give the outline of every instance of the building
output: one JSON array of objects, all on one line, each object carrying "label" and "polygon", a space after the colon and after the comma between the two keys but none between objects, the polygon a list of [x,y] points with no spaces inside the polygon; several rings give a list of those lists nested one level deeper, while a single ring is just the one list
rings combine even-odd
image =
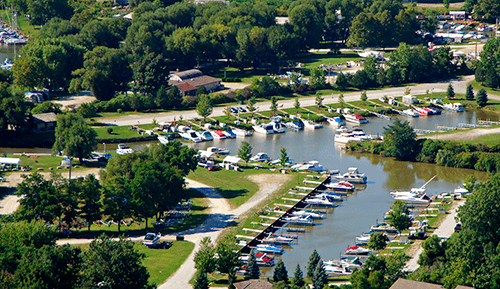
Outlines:
[{"label": "building", "polygon": [[35,125],[34,130],[39,131],[50,131],[55,129],[56,123],[57,121],[56,114],[52,112],[47,113],[37,114],[33,115],[34,123]]},{"label": "building", "polygon": [[402,100],[403,103],[408,104],[413,104],[418,103],[418,99],[414,96],[410,95],[403,95]]},{"label": "building", "polygon": [[[423,282],[404,279],[400,278],[389,288],[392,289],[441,289],[445,288],[442,285]],[[459,285],[454,289],[473,289],[472,287],[462,286],[463,285]]]},{"label": "building", "polygon": [[195,95],[198,88],[204,86],[206,90],[212,92],[220,89],[221,85],[221,81],[220,79],[205,75],[198,69],[193,69],[179,72],[172,72],[169,78],[169,82],[168,82],[170,86],[177,86],[181,92],[182,96],[191,95]]},{"label": "building", "polygon": [[0,167],[3,171],[3,169],[11,168],[15,168],[19,169],[19,166],[21,162],[21,160],[20,158],[16,158],[0,157]]},{"label": "building", "polygon": [[263,279],[252,279],[244,281],[234,283],[234,286],[238,289],[272,289],[272,283],[267,280]]},{"label": "building", "polygon": [[465,20],[467,16],[465,11],[450,11],[449,14],[452,18],[454,20]]}]

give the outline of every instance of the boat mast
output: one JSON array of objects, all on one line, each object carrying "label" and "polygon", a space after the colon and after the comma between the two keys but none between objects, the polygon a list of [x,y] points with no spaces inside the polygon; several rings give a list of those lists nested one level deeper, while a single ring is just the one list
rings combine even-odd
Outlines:
[{"label": "boat mast", "polygon": [[434,176],[421,187],[419,188],[421,189],[425,188],[427,184],[431,182],[436,176],[437,178],[437,175]]}]

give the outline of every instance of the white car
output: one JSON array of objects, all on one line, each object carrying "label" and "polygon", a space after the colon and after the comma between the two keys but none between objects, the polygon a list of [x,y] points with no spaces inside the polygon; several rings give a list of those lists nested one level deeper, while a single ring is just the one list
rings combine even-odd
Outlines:
[{"label": "white car", "polygon": [[250,158],[250,161],[261,162],[267,161],[271,161],[271,158],[265,153],[261,152]]},{"label": "white car", "polygon": [[4,177],[0,177],[0,182],[7,182],[6,178]]}]

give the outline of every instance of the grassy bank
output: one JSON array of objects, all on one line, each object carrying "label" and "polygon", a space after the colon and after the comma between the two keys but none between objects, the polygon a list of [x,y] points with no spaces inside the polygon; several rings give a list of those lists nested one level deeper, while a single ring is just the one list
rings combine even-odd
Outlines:
[{"label": "grassy bank", "polygon": [[[46,171],[63,172],[67,172],[70,170],[67,168],[61,167],[61,162],[64,157],[48,155],[28,155],[6,155],[7,157],[12,158],[18,158],[22,160],[20,166],[22,166],[31,168],[32,169],[26,173],[31,173],[37,171]],[[73,159],[72,163],[73,163],[72,171],[81,170],[99,166],[95,165],[92,163],[87,163],[83,166],[79,163],[78,159]],[[20,169],[17,171],[21,171]]]}]

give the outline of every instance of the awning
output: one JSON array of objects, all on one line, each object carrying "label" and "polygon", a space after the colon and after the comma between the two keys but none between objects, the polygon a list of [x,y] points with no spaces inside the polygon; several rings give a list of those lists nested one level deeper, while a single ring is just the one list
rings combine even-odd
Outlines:
[{"label": "awning", "polygon": [[241,162],[241,158],[234,156],[226,156],[228,157],[224,158],[223,163],[228,163],[237,164],[240,160]]},{"label": "awning", "polygon": [[0,157],[0,164],[17,165],[19,165],[21,163],[21,159],[19,158],[12,158]]},{"label": "awning", "polygon": [[200,157],[205,158],[209,158],[213,156],[214,154],[215,153],[203,150],[199,150],[200,156]]}]

